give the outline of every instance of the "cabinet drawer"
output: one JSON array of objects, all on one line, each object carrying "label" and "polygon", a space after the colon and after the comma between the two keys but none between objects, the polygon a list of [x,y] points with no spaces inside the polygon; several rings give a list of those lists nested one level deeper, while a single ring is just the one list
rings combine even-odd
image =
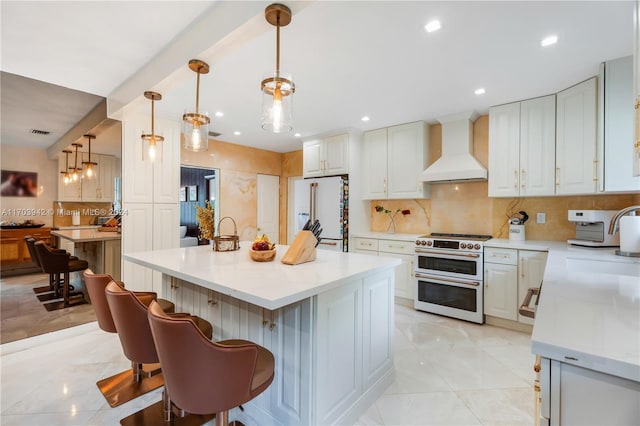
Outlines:
[{"label": "cabinet drawer", "polygon": [[378,252],[387,252],[392,253],[413,255],[414,251],[415,243],[407,241],[387,240],[379,240],[378,245]]},{"label": "cabinet drawer", "polygon": [[518,261],[518,254],[516,249],[505,249],[489,247],[485,247],[484,252],[484,262],[489,263],[495,263],[513,265],[517,265]]},{"label": "cabinet drawer", "polygon": [[373,251],[378,252],[378,240],[374,239],[364,238],[353,238],[353,245],[354,249],[360,250]]}]

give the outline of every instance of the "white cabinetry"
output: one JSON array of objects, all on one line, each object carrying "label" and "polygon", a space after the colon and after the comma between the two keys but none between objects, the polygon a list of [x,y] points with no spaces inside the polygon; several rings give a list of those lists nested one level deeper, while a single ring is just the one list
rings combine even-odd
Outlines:
[{"label": "white cabinetry", "polygon": [[414,296],[413,274],[414,270],[414,241],[410,241],[367,238],[356,237],[352,239],[352,248],[351,252],[397,258],[403,262],[395,268],[395,296],[413,300]]},{"label": "white cabinetry", "polygon": [[420,177],[428,161],[428,151],[427,147],[428,137],[427,125],[423,122],[415,122],[366,132],[364,136],[362,154],[363,182],[363,199],[404,199],[427,198],[429,194],[429,185],[421,181]]},{"label": "white cabinetry", "polygon": [[349,174],[349,134],[341,134],[335,136],[309,141],[303,142],[303,178]]},{"label": "white cabinetry", "polygon": [[540,287],[546,263],[547,253],[540,251],[509,249],[500,249],[486,246],[484,254],[484,283],[485,287],[484,298],[484,313],[491,316],[520,322],[526,324],[534,324],[531,319],[523,316],[518,313],[519,308],[526,295],[528,289],[532,287]]},{"label": "white cabinetry", "polygon": [[540,375],[541,395],[541,410],[540,415],[541,425],[640,425],[640,382],[634,381],[581,367],[564,362],[542,358]]},{"label": "white cabinetry", "polygon": [[556,94],[557,104],[556,137],[556,195],[586,194],[595,193],[598,179],[597,172],[596,140],[597,132],[597,78],[594,77]]},{"label": "white cabinetry", "polygon": [[[94,168],[96,175],[91,178],[85,177],[76,181],[65,185],[63,179],[63,175],[59,172],[58,187],[58,201],[76,201],[99,202],[112,202],[114,199],[114,185],[116,173],[116,164],[115,157],[107,155],[93,154],[91,159],[98,164]],[[59,171],[63,171],[66,166],[66,159],[63,153],[58,156]],[[88,154],[84,153],[80,153],[82,158],[78,158],[78,168],[82,161],[88,161]]]},{"label": "white cabinetry", "polygon": [[611,192],[640,191],[640,177],[633,176],[634,134],[633,58],[629,56],[606,62],[601,66],[600,81],[602,82],[600,90],[600,107],[602,111],[602,133],[601,147],[598,151],[603,151],[603,170],[599,174],[605,178],[599,181],[599,191]]},{"label": "white cabinetry", "polygon": [[488,191],[490,197],[505,197],[554,195],[555,135],[555,95],[547,96],[490,108],[489,163]]}]

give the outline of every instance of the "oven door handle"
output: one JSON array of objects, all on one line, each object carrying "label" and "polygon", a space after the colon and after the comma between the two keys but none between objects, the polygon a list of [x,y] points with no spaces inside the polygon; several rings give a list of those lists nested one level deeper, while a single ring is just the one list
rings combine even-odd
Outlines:
[{"label": "oven door handle", "polygon": [[416,278],[422,278],[435,280],[440,281],[460,284],[465,285],[470,285],[476,287],[480,286],[480,282],[474,281],[462,281],[448,278],[438,277],[434,277],[425,275],[418,273],[414,274]]},{"label": "oven door handle", "polygon": [[415,251],[416,253],[437,254],[435,255],[446,256],[466,257],[471,258],[479,258],[481,254],[473,253],[445,253],[441,251],[425,250],[427,249],[416,248]]}]

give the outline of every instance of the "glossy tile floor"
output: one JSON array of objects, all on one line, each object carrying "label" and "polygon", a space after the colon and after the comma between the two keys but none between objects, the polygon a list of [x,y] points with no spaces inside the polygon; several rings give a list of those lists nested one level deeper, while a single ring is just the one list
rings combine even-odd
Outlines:
[{"label": "glossy tile floor", "polygon": [[[358,421],[357,425],[533,425],[533,357],[530,353],[530,335],[486,325],[482,326],[415,311],[396,304],[395,354],[396,380]],[[102,332],[95,322],[0,345],[1,387],[0,422],[3,426],[16,425],[52,426],[57,425],[117,425],[119,420],[160,399],[162,390],[157,390],[117,408],[110,408],[94,384],[98,380],[126,369],[131,365],[123,355],[117,335]]]},{"label": "glossy tile floor", "polygon": [[[32,290],[33,288],[48,285],[50,275],[41,273],[32,274],[0,278],[0,343],[5,343],[62,329],[96,320],[93,308],[90,304],[85,304],[48,312]],[[79,278],[79,274],[75,273],[72,277],[71,283],[79,290],[83,290],[82,282]]]}]

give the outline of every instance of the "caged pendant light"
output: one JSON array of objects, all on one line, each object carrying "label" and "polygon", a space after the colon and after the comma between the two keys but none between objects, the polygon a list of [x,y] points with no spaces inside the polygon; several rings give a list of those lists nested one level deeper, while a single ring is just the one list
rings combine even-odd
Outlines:
[{"label": "caged pendant light", "polygon": [[95,178],[96,172],[95,167],[99,164],[91,161],[91,140],[95,139],[95,135],[87,134],[83,136],[88,139],[88,161],[82,163],[84,170],[84,175],[89,179]]},{"label": "caged pendant light", "polygon": [[61,171],[60,174],[62,174],[63,180],[64,185],[68,185],[71,182],[72,178],[70,173],[69,172],[69,154],[73,153],[73,151],[69,150],[64,150],[61,152],[65,153],[66,158],[65,161],[65,167],[64,171]]},{"label": "caged pendant light", "polygon": [[280,27],[288,25],[291,21],[291,11],[287,6],[275,3],[268,6],[265,10],[265,18],[271,25],[276,26],[276,66],[275,73],[266,75],[261,84],[261,91],[263,92],[262,113],[262,120],[261,127],[266,130],[276,133],[292,131],[292,96],[295,91],[295,84],[293,83],[291,75],[281,73],[280,68]]},{"label": "caged pendant light", "polygon": [[78,148],[82,148],[83,145],[79,143],[74,143],[71,145],[75,147],[75,156],[74,167],[72,168],[73,172],[71,174],[71,179],[73,182],[77,182],[79,180],[80,176],[78,172],[82,170],[82,168],[78,168],[77,166],[78,162]]},{"label": "caged pendant light", "polygon": [[[151,100],[151,134],[142,134],[141,137],[144,146],[144,142],[148,143],[148,157],[152,163],[156,159],[157,155],[157,143],[164,141],[164,137],[155,134],[155,120],[154,116],[155,112],[154,107],[155,101],[158,100],[158,101],[162,99],[162,95],[159,93],[151,91],[145,91],[144,94],[145,98]],[[144,150],[143,152],[143,160],[144,158]]]},{"label": "caged pendant light", "polygon": [[200,75],[209,73],[209,65],[203,61],[196,59],[189,60],[189,68],[193,71],[197,73],[196,100],[195,111],[194,113],[185,112],[183,116],[182,132],[184,139],[184,148],[191,151],[208,151],[208,132],[210,121],[209,116],[205,113],[199,113],[199,97]]}]

